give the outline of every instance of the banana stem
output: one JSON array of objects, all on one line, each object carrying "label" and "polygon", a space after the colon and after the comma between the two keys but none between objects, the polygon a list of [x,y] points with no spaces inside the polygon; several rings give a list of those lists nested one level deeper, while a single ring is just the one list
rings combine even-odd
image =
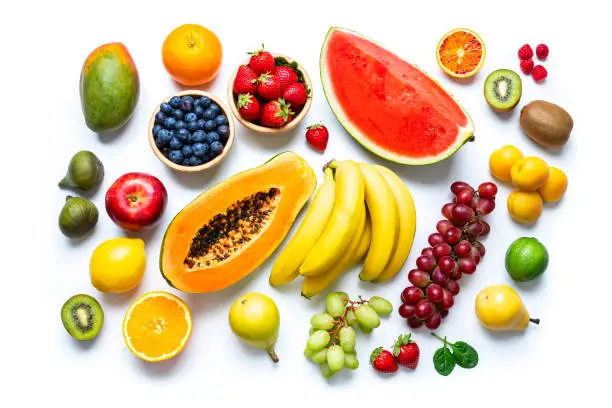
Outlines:
[{"label": "banana stem", "polygon": [[267,349],[266,350],[274,363],[278,363],[279,362],[279,358],[275,352],[274,348],[272,347],[271,347]]},{"label": "banana stem", "polygon": [[534,324],[538,324],[540,323],[540,319],[538,318],[530,318],[529,321]]},{"label": "banana stem", "polygon": [[334,159],[328,162],[328,163],[324,165],[323,169],[324,171],[328,168],[330,168],[334,170],[337,168],[337,161]]}]

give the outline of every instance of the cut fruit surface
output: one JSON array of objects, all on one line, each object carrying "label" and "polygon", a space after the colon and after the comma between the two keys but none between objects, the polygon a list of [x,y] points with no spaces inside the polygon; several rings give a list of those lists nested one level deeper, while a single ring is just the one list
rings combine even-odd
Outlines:
[{"label": "cut fruit surface", "polygon": [[438,64],[445,73],[454,78],[467,78],[473,76],[479,71],[483,64],[486,56],[486,51],[484,43],[480,37],[474,32],[468,29],[459,28],[446,33],[439,42],[436,51],[436,56]]},{"label": "cut fruit surface", "polygon": [[514,71],[506,69],[500,69],[490,73],[485,80],[484,89],[485,98],[490,107],[497,111],[503,112],[511,110],[519,103],[522,93],[522,81],[519,75]]},{"label": "cut fruit surface", "polygon": [[330,29],[323,45],[320,60],[321,79],[327,100],[332,110],[347,132],[371,152],[394,162],[413,165],[423,165],[437,162],[450,156],[466,142],[473,140],[474,127],[470,118],[460,105],[439,84],[418,68],[359,34],[346,29],[334,27]]},{"label": "cut fruit surface", "polygon": [[183,349],[189,338],[192,330],[192,321],[191,314],[187,306],[179,297],[166,292],[158,291],[144,294],[133,303],[128,310],[123,321],[123,336],[129,350],[136,356],[146,361],[153,362],[166,360],[175,356]]}]

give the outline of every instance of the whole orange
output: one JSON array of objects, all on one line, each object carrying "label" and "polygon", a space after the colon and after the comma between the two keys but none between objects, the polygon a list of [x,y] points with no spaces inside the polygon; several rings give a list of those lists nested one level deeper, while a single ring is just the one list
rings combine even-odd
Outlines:
[{"label": "whole orange", "polygon": [[186,86],[199,85],[212,81],[220,68],[222,57],[222,47],[218,38],[213,32],[202,26],[195,24],[185,24],[174,29],[166,38],[162,47],[162,57],[164,66],[173,79]]}]

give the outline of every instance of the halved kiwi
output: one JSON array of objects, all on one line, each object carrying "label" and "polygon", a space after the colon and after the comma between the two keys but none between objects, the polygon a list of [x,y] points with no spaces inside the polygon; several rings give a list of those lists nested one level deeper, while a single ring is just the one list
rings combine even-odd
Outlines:
[{"label": "halved kiwi", "polygon": [[104,313],[98,301],[89,295],[82,294],[78,294],[67,300],[62,307],[61,312],[61,319],[65,328],[71,336],[77,340],[90,340],[96,337],[102,327],[104,319]]},{"label": "halved kiwi", "polygon": [[487,102],[494,110],[503,112],[512,110],[519,103],[522,92],[522,82],[520,76],[514,71],[506,69],[500,69],[490,73],[485,81],[484,88],[484,95]]}]

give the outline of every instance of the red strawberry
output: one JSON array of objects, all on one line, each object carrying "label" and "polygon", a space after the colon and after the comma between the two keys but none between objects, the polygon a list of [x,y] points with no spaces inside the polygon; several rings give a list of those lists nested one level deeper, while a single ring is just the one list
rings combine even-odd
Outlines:
[{"label": "red strawberry", "polygon": [[239,113],[241,117],[247,120],[258,120],[260,116],[260,103],[255,97],[250,94],[242,94],[238,96],[237,106]]},{"label": "red strawberry", "polygon": [[236,76],[234,80],[233,88],[233,92],[237,94],[255,94],[257,87],[257,74],[250,67],[245,65],[241,65],[238,69]]},{"label": "red strawberry", "polygon": [[281,88],[284,90],[288,86],[298,81],[298,76],[294,70],[287,66],[276,66],[274,73],[279,79],[281,83]]},{"label": "red strawberry", "polygon": [[402,366],[411,369],[416,369],[419,361],[420,351],[418,345],[410,339],[411,335],[410,334],[406,335],[400,335],[395,343],[393,347],[393,355],[397,363]]},{"label": "red strawberry", "polygon": [[305,104],[308,97],[308,93],[304,85],[304,84],[297,82],[286,87],[283,92],[283,97],[286,101],[292,105],[297,107],[301,106]]},{"label": "red strawberry", "polygon": [[277,100],[268,102],[263,108],[260,121],[261,125],[266,127],[277,128],[282,127],[293,119],[294,112],[290,110],[290,105],[286,103],[282,98]]},{"label": "red strawberry", "polygon": [[527,75],[531,74],[531,71],[532,73],[534,67],[534,63],[533,59],[530,59],[526,60],[521,60],[520,63],[520,67],[523,73]]},{"label": "red strawberry", "polygon": [[388,350],[384,350],[383,347],[377,347],[371,354],[370,358],[370,362],[375,370],[381,373],[393,373],[398,370],[398,366],[392,354]]},{"label": "red strawberry", "polygon": [[262,43],[262,49],[252,52],[247,53],[252,56],[249,61],[249,65],[256,73],[260,75],[266,73],[270,73],[270,74],[274,72],[275,64],[274,57],[268,52],[264,50],[264,46]]},{"label": "red strawberry", "polygon": [[306,135],[306,140],[315,150],[322,151],[326,149],[328,143],[329,135],[327,128],[321,124],[315,124],[307,128]]},{"label": "red strawberry", "polygon": [[260,96],[265,99],[270,100],[274,100],[280,98],[282,94],[281,84],[280,83],[279,78],[274,75],[266,74],[262,74],[258,80],[257,91]]}]

